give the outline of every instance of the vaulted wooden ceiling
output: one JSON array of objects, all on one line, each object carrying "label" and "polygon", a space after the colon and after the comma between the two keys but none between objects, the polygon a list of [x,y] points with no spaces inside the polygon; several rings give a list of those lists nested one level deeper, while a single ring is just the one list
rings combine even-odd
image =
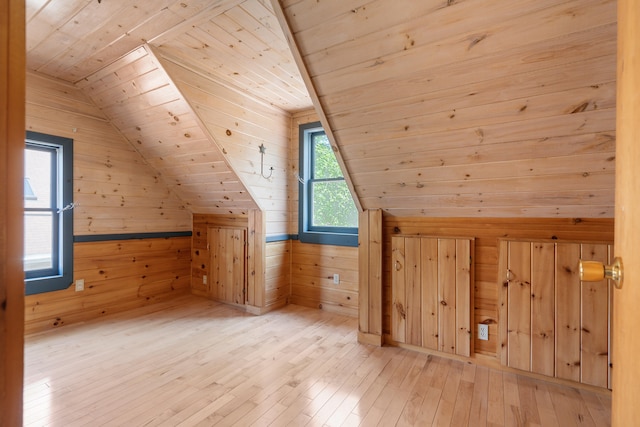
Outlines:
[{"label": "vaulted wooden ceiling", "polygon": [[144,44],[159,46],[169,54],[231,86],[286,110],[306,109],[312,107],[310,99],[268,0],[163,0],[141,1],[105,0],[27,0],[27,68],[68,82],[77,83]]},{"label": "vaulted wooden ceiling", "polygon": [[[115,123],[128,117],[115,94],[111,105],[101,104],[97,81],[107,75],[104,68],[126,60],[141,46],[174,71],[159,73],[170,81],[180,75],[183,83],[165,82],[185,97],[189,80],[199,78],[195,87],[215,97],[224,94],[201,87],[209,84],[247,97],[287,114],[312,107],[312,99],[328,129],[362,207],[369,209],[379,208],[394,216],[453,216],[612,217],[615,155],[616,0],[514,0],[353,0],[331,1],[307,0],[156,0],[152,1],[94,0],[27,0],[28,69],[73,83],[93,94],[93,99]],[[191,193],[180,189],[186,169],[177,164],[160,170],[192,208],[215,211],[216,199],[225,210],[243,209],[252,204],[236,194],[250,194],[261,206],[268,202],[268,191],[222,143],[215,133],[215,120],[206,123],[186,95],[186,101],[211,149],[220,151],[219,165],[227,164],[230,180],[239,182],[227,199],[217,193],[204,201],[205,186],[189,186]],[[153,134],[135,135],[135,122],[117,124],[134,146],[140,137],[154,140]],[[132,67],[129,71],[141,78],[148,69]],[[154,165],[156,155],[139,150]],[[198,98],[200,112],[207,101]],[[247,150],[254,142],[241,141]]]}]

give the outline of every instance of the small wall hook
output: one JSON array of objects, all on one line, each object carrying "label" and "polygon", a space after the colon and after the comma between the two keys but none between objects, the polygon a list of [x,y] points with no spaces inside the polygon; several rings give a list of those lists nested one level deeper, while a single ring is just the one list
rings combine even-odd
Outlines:
[{"label": "small wall hook", "polygon": [[264,156],[266,152],[266,148],[263,143],[259,146],[259,150],[261,154],[261,176],[266,179],[269,179],[273,175],[274,167],[270,167],[270,174],[267,176],[265,176],[264,171]]}]

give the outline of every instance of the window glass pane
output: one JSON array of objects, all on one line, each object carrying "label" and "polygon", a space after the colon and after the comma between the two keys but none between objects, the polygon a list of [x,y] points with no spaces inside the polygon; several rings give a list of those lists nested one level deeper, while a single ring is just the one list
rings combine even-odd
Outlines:
[{"label": "window glass pane", "polygon": [[47,150],[25,149],[25,188],[30,187],[31,191],[31,195],[25,194],[25,208],[52,208],[52,196],[51,191],[52,185],[51,181],[52,175],[52,161],[55,151],[51,150]]},{"label": "window glass pane", "polygon": [[29,271],[47,269],[53,268],[53,214],[50,212],[25,212],[24,223],[25,247],[24,270]]},{"label": "window glass pane", "polygon": [[313,148],[313,178],[317,179],[332,178],[343,178],[342,172],[337,161],[328,139],[324,132],[318,132],[313,134],[312,138]]},{"label": "window glass pane", "polygon": [[312,182],[312,227],[358,227],[358,213],[345,181],[340,179],[339,181],[316,182]]}]

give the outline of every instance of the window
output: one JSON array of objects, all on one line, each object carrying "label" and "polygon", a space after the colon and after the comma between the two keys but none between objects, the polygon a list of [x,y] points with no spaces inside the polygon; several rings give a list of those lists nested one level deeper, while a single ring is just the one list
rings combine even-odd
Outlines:
[{"label": "window", "polygon": [[25,286],[27,295],[67,288],[73,282],[73,213],[72,192],[73,179],[72,175],[73,165],[72,140],[65,138],[31,132],[27,132],[25,152],[24,203],[24,256]]},{"label": "window", "polygon": [[346,246],[357,246],[358,220],[358,212],[341,170],[326,134],[318,121],[300,126],[300,170],[301,174],[299,204],[299,240],[304,242],[330,244]]}]

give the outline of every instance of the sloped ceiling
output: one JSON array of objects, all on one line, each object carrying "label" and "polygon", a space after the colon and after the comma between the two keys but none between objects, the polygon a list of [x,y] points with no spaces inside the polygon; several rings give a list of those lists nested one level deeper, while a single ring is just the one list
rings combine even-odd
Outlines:
[{"label": "sloped ceiling", "polygon": [[[389,215],[457,217],[473,216],[588,217],[614,217],[616,0],[513,0],[355,0],[333,1],[303,0],[156,0],[152,1],[96,0],[27,0],[28,69],[88,88],[93,76],[146,44],[165,61],[286,114],[311,107],[313,99],[363,209],[382,209]],[[248,194],[268,193],[272,187],[251,185],[251,179],[239,179]],[[182,181],[179,167],[162,170],[167,182]],[[211,140],[212,125],[195,118],[203,134]],[[193,196],[209,191],[203,184],[192,187]],[[239,200],[240,188],[233,188],[223,194]],[[227,158],[232,174],[252,173],[234,170],[233,159]],[[214,199],[226,201],[213,195],[206,206],[215,209]],[[135,148],[137,138],[123,131]],[[186,191],[177,189],[181,197],[190,198]],[[141,78],[145,70],[131,70]],[[244,150],[257,148],[247,141]],[[213,151],[223,145],[212,141]]]},{"label": "sloped ceiling", "polygon": [[73,83],[79,82],[144,44],[159,46],[187,64],[213,76],[231,86],[287,111],[311,108],[311,101],[287,45],[269,0],[164,0],[140,1],[106,0],[26,0],[27,34],[27,69]]},{"label": "sloped ceiling", "polygon": [[390,215],[461,217],[469,216],[612,217],[614,201],[616,21],[615,0],[519,0],[506,2],[494,0],[400,0],[392,1],[350,0],[338,2],[307,0],[273,1],[323,112],[362,205],[367,209],[381,208]]},{"label": "sloped ceiling", "polygon": [[[284,232],[287,219],[287,180],[289,149],[290,112],[312,108],[311,101],[270,3],[262,0],[156,0],[152,1],[96,0],[27,0],[27,67],[32,71],[72,83],[83,90],[104,113],[119,131],[157,172],[193,213],[243,214],[250,209],[267,210],[268,231]],[[268,147],[266,158],[268,166],[275,166],[277,172],[270,181],[260,177],[258,146],[263,143]],[[176,70],[178,82],[185,74],[192,85],[183,84],[180,89],[161,63]],[[227,108],[227,113],[208,120],[207,112]],[[206,98],[204,102],[192,88],[197,87]],[[186,98],[181,90],[190,90],[192,99]]]}]

